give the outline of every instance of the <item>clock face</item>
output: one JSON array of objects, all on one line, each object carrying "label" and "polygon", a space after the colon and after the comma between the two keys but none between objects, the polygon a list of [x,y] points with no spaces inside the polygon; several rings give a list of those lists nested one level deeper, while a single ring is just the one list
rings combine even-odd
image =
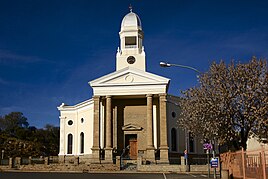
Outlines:
[{"label": "clock face", "polygon": [[135,62],[135,57],[134,56],[130,56],[127,58],[127,62],[130,64],[134,64]]}]

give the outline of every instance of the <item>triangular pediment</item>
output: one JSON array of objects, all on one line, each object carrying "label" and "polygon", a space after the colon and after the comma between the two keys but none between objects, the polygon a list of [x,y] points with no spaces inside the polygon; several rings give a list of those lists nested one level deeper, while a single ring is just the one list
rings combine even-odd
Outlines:
[{"label": "triangular pediment", "polygon": [[92,87],[97,86],[119,86],[128,85],[126,86],[133,85],[154,84],[168,84],[169,80],[167,78],[137,69],[128,67],[123,69],[109,74],[99,78],[90,82],[90,84]]},{"label": "triangular pediment", "polygon": [[129,124],[122,126],[122,130],[125,131],[139,131],[143,129],[143,128],[137,125],[133,124],[129,123],[131,124]]}]

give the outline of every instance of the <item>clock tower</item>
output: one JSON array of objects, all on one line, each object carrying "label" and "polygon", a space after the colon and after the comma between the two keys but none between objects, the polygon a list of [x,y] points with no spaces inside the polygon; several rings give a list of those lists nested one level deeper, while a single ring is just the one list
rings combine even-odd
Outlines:
[{"label": "clock tower", "polygon": [[121,25],[121,29],[119,33],[120,39],[120,47],[118,47],[116,58],[116,71],[123,69],[127,67],[131,67],[139,69],[143,71],[146,71],[146,65],[144,48],[142,43],[144,36],[142,29],[141,22],[139,16],[133,12],[132,13],[132,8],[130,8],[130,12],[123,18]]}]

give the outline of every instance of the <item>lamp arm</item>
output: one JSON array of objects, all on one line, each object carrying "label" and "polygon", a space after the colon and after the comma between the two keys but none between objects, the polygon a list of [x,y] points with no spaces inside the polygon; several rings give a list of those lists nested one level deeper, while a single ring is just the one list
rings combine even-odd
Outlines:
[{"label": "lamp arm", "polygon": [[189,66],[176,64],[170,64],[171,66],[175,66],[189,69],[196,71],[196,72],[201,73],[200,71],[195,68]]}]

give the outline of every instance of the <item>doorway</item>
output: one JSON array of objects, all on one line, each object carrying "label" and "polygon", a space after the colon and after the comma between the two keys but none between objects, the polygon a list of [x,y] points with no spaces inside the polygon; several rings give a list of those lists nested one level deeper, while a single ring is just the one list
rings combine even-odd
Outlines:
[{"label": "doorway", "polygon": [[125,137],[125,147],[129,146],[129,158],[132,159],[136,160],[137,158],[137,153],[138,149],[137,144],[137,134],[126,134]]}]

